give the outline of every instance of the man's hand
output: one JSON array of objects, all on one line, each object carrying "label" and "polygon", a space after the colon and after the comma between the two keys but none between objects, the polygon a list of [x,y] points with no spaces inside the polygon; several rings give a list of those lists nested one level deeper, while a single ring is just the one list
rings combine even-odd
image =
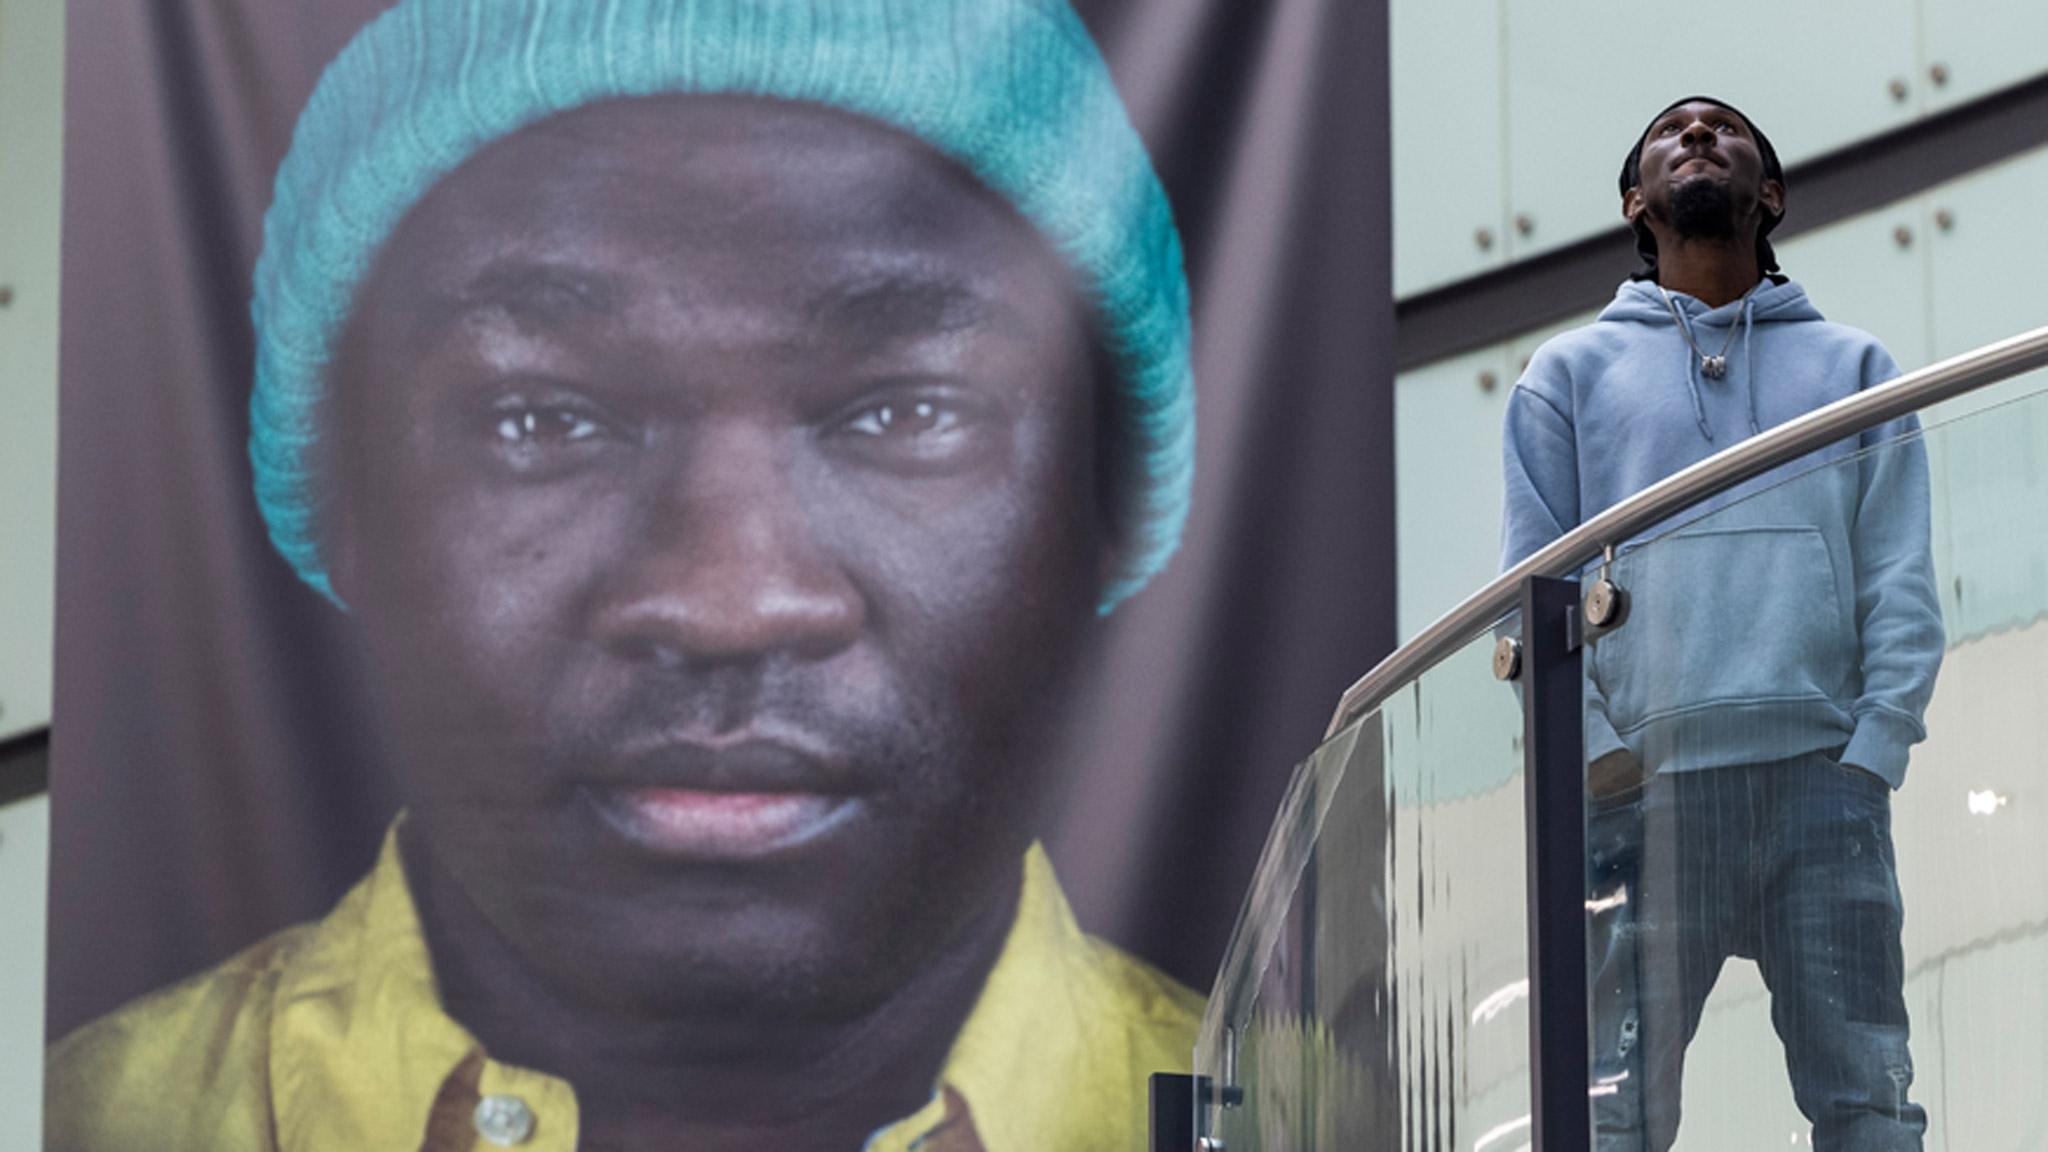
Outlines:
[{"label": "man's hand", "polygon": [[1643,784],[1645,777],[1640,761],[1627,749],[1616,749],[1597,758],[1587,766],[1587,789],[1589,798],[1595,801],[1605,800],[1636,789]]}]

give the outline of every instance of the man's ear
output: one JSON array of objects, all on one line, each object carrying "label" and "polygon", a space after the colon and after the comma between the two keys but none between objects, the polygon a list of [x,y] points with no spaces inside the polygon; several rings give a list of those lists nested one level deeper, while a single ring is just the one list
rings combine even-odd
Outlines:
[{"label": "man's ear", "polygon": [[1645,209],[1645,202],[1640,186],[1627,190],[1622,196],[1622,214],[1625,220],[1631,224],[1635,224]]},{"label": "man's ear", "polygon": [[1786,194],[1784,186],[1780,181],[1768,178],[1763,181],[1758,202],[1766,213],[1775,217],[1783,215],[1785,206]]}]

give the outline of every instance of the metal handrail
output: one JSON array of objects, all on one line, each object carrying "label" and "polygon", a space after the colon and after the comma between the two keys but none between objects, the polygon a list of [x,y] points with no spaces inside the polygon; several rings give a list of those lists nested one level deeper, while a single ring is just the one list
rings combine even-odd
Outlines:
[{"label": "metal handrail", "polygon": [[1324,736],[1325,740],[1495,623],[1516,604],[1523,581],[1532,576],[1558,577],[1571,573],[1604,551],[1678,512],[1842,438],[2048,364],[2048,326],[2002,340],[1906,374],[1779,425],[1685,469],[1607,509],[1522,561],[1428,626],[1347,689]]}]

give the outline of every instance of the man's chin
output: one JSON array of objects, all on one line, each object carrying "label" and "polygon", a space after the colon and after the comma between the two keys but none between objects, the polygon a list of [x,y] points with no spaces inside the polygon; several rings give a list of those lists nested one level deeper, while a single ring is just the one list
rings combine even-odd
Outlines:
[{"label": "man's chin", "polygon": [[882,844],[863,839],[858,852],[835,842],[824,852],[716,865],[680,864],[657,857],[656,865],[541,882],[500,909],[498,932],[559,997],[636,1020],[672,1019],[710,1027],[722,1020],[830,1024],[858,1019],[884,1004],[931,966],[973,924],[999,937],[1008,927],[988,917],[1012,907],[1021,854],[990,868],[955,861],[940,868],[950,882],[926,879],[914,858],[893,858]]},{"label": "man's chin", "polygon": [[559,996],[637,1022],[673,1020],[695,1028],[744,1030],[770,1023],[836,1024],[861,1018],[885,1003],[926,959],[922,953],[880,940],[850,939],[845,925],[829,924],[796,911],[751,906],[728,915],[708,915],[679,930],[665,933],[645,931],[586,937],[549,935],[538,954],[528,957]]},{"label": "man's chin", "polygon": [[723,1021],[836,1023],[856,1020],[888,1002],[958,944],[967,930],[999,946],[1014,906],[1025,839],[957,822],[933,836],[862,800],[793,803],[791,812],[761,801],[643,795],[639,808],[607,814],[584,798],[512,819],[420,821],[417,878],[440,878],[436,941],[469,951],[496,948],[550,999],[629,1022],[673,1021],[713,1029]]},{"label": "man's chin", "polygon": [[1673,187],[1670,194],[1669,222],[1680,237],[1688,240],[1713,241],[1731,239],[1735,233],[1734,204],[1732,193],[1724,178],[1717,173],[1702,173],[1690,177]]}]

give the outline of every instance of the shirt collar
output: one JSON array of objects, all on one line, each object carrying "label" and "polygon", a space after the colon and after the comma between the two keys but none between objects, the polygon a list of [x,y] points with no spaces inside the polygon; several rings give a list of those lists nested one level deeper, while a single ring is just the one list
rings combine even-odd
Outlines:
[{"label": "shirt collar", "polygon": [[1034,843],[1025,858],[1018,911],[1002,952],[942,1068],[941,1085],[962,1097],[986,1152],[1025,1152],[1045,1148],[1084,1147],[1099,1142],[1101,1117],[1119,1113],[1115,1102],[1094,1099],[1103,1093],[1123,1093],[1130,1054],[1122,1030],[1107,1026],[1123,1010],[1094,966],[1096,945],[1078,927],[1043,847]]},{"label": "shirt collar", "polygon": [[470,1117],[482,1095],[508,1094],[524,1100],[539,1120],[527,1152],[573,1149],[578,1119],[573,1089],[551,1076],[491,1061],[473,1036],[443,1010],[418,912],[406,878],[398,841],[403,815],[388,830],[373,870],[319,926],[306,948],[292,959],[283,975],[272,1027],[273,1083],[281,1146],[308,1152],[369,1148],[412,1149],[469,1148],[474,1140]]}]

